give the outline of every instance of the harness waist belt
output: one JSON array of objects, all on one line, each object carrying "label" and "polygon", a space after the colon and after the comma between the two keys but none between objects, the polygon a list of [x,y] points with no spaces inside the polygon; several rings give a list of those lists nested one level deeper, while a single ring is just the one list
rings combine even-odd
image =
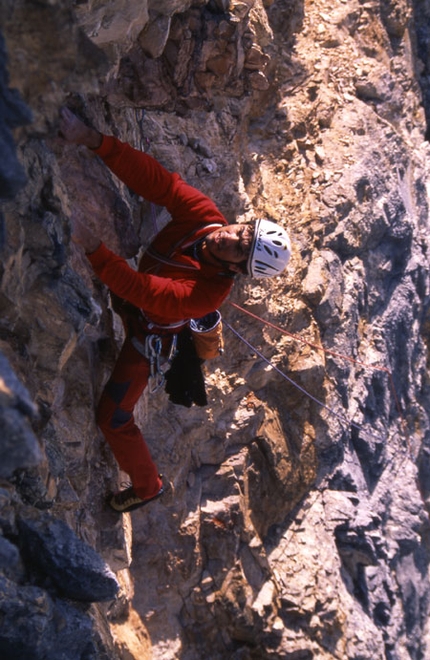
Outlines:
[{"label": "harness waist belt", "polygon": [[174,330],[179,328],[185,325],[189,322],[189,319],[180,320],[180,321],[169,324],[165,324],[165,325],[154,322],[149,319],[143,310],[140,310],[149,330],[155,329],[168,330]]}]

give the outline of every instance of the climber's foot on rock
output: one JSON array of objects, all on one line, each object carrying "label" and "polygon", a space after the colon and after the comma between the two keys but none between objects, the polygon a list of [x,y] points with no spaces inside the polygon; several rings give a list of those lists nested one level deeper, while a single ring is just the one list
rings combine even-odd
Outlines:
[{"label": "climber's foot on rock", "polygon": [[109,496],[108,501],[109,506],[116,512],[121,513],[130,512],[149,503],[150,502],[162,496],[164,492],[164,488],[162,485],[156,494],[151,497],[142,500],[135,492],[132,486],[129,486],[113,495]]},{"label": "climber's foot on rock", "polygon": [[84,145],[91,149],[96,149],[101,145],[102,139],[102,135],[94,129],[89,127],[83,122],[70,110],[66,106],[60,109],[60,119],[59,130],[64,139],[69,142],[80,145]]}]

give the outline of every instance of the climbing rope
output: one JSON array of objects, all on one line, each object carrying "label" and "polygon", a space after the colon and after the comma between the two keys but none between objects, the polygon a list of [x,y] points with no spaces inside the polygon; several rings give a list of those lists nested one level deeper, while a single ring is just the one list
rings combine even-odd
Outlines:
[{"label": "climbing rope", "polygon": [[[388,374],[397,410],[400,416],[402,425],[406,425],[400,406],[391,372],[385,367],[367,364],[313,343],[297,335],[293,334],[258,316],[234,303],[229,301],[230,305],[237,310],[273,328],[290,337],[315,349],[369,369],[382,371]],[[254,346],[224,319],[223,324],[240,340],[246,345],[261,359],[291,384],[316,403],[347,425],[358,429],[371,437],[382,440],[382,438],[345,417],[319,400],[283,372],[267,358]],[[303,527],[304,522],[317,500],[328,487],[332,475],[325,476],[316,488],[313,493],[307,493],[301,504],[295,506],[303,506],[304,514],[300,521],[300,527]],[[277,558],[277,562],[285,556],[296,531],[294,528],[287,534],[283,535],[284,541],[283,549]],[[404,435],[406,439],[407,447],[406,454],[402,457],[395,473],[398,473],[408,455],[411,459],[409,439],[403,427]],[[274,577],[277,583],[281,583],[284,588],[288,586],[282,576],[278,572]],[[395,453],[388,461],[385,470],[394,463]],[[289,517],[293,520],[291,511]]]},{"label": "climbing rope", "polygon": [[[314,349],[371,370],[385,372],[388,376],[390,387],[398,414],[400,418],[401,426],[409,448],[409,439],[406,430],[406,423],[400,405],[399,399],[397,395],[392,374],[388,368],[377,365],[371,365],[355,359],[343,354],[314,343],[288,331],[268,321],[233,302],[229,301],[229,305],[235,309],[276,330]],[[224,324],[244,343],[264,361],[268,364],[285,379],[302,392],[309,398],[325,409],[331,414],[350,426],[365,431],[366,434],[381,440],[381,437],[370,432],[337,412],[319,400],[294,381],[263,355],[263,354],[228,323],[224,320]]]},{"label": "climbing rope", "polygon": [[350,420],[346,417],[339,413],[317,398],[283,372],[267,358],[253,345],[228,323],[224,319],[223,324],[257,355],[261,359],[269,365],[269,366],[297,389],[320,406],[327,410],[330,414],[334,416],[349,427],[353,427],[361,431],[365,431],[367,435],[379,440],[382,440],[381,436],[365,430],[362,426]]}]

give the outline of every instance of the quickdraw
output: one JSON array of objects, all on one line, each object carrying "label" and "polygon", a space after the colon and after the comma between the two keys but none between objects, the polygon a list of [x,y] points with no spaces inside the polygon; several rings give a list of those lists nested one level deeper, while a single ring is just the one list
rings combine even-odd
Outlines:
[{"label": "quickdraw", "polygon": [[131,340],[133,346],[149,361],[150,367],[150,373],[148,381],[148,390],[151,395],[156,392],[165,384],[165,372],[175,356],[177,348],[177,334],[173,334],[168,356],[164,364],[161,363],[163,344],[161,336],[156,334],[150,334],[145,337],[145,343],[143,343],[134,336]]},{"label": "quickdraw", "polygon": [[165,380],[163,371],[161,370],[160,359],[162,348],[162,342],[160,336],[151,334],[145,337],[145,354],[150,363],[150,373],[148,387],[150,393],[154,393],[163,386]]}]

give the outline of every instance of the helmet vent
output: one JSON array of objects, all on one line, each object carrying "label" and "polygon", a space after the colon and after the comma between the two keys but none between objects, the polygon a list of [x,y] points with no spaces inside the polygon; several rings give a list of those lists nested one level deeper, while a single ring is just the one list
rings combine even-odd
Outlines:
[{"label": "helmet vent", "polygon": [[264,249],[270,256],[276,258],[274,259],[278,259],[279,257],[279,255],[277,251],[270,248],[269,246],[265,245],[264,244]]},{"label": "helmet vent", "polygon": [[268,263],[261,261],[257,260],[255,263],[255,270],[262,273],[268,272],[269,268],[276,272],[276,267]]}]

